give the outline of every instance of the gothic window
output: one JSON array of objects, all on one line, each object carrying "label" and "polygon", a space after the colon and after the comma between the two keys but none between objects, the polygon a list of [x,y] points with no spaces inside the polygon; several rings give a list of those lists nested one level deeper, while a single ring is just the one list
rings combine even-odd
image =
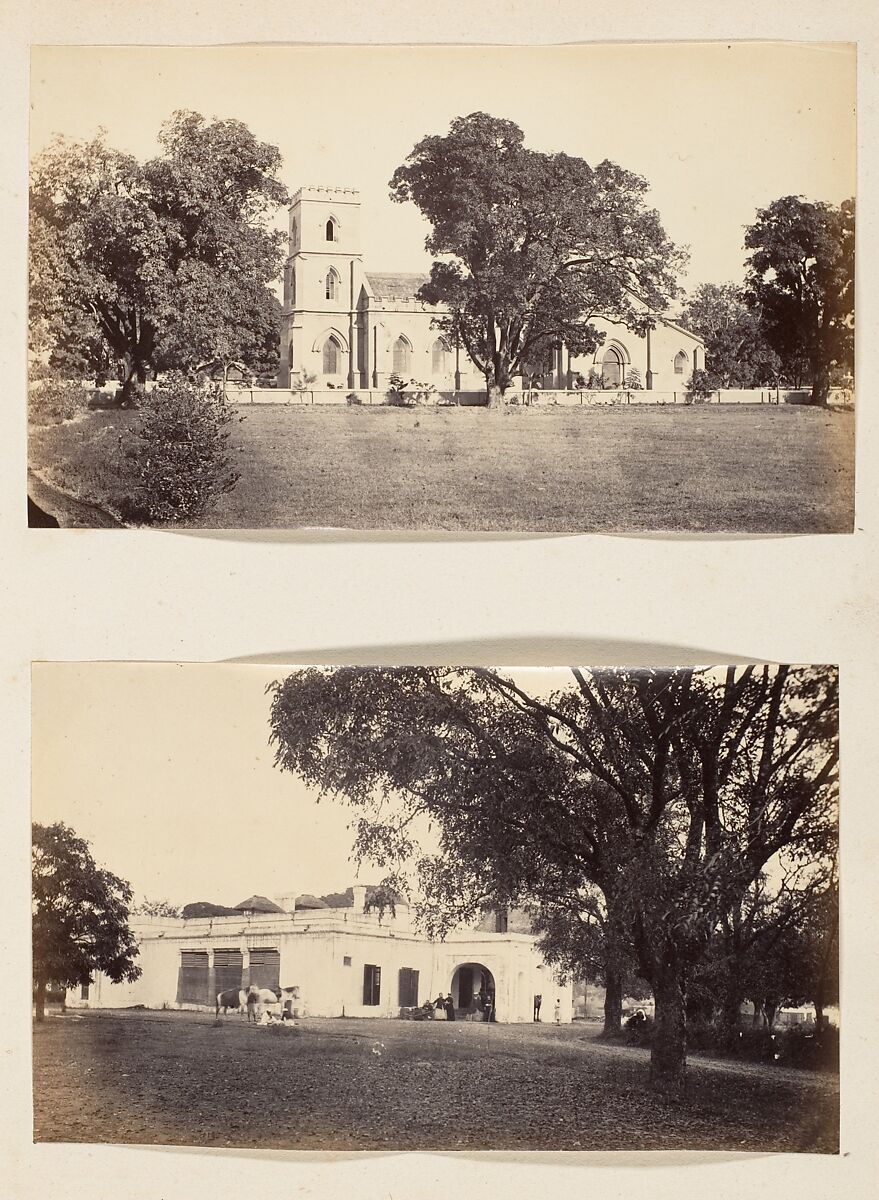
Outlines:
[{"label": "gothic window", "polygon": [[393,372],[401,377],[409,373],[411,366],[411,359],[412,347],[408,340],[401,335],[395,342],[393,348]]},{"label": "gothic window", "polygon": [[335,269],[331,267],[326,277],[325,284],[325,295],[327,300],[336,300],[338,297],[341,279]]},{"label": "gothic window", "polygon": [[606,388],[616,388],[622,386],[623,380],[623,360],[621,354],[615,347],[610,346],[604,354],[602,362],[602,385]]},{"label": "gothic window", "polygon": [[291,223],[290,239],[291,243],[294,247],[298,246],[298,225],[296,219],[294,218]]},{"label": "gothic window", "polygon": [[334,375],[339,373],[339,364],[342,347],[334,335],[330,335],[324,343],[322,358],[323,373],[326,375]]},{"label": "gothic window", "polygon": [[677,374],[684,374],[686,366],[688,362],[688,356],[685,351],[681,350],[676,355],[674,361],[674,372]]},{"label": "gothic window", "polygon": [[296,301],[296,274],[295,267],[291,267],[290,276],[290,303],[291,307],[295,307]]},{"label": "gothic window", "polygon": [[448,367],[448,361],[449,347],[443,338],[438,338],[433,344],[431,352],[431,366],[433,375],[442,375],[446,374]]},{"label": "gothic window", "polygon": [[335,219],[331,217],[327,220],[325,230],[325,237],[327,242],[335,242],[339,240],[338,232],[339,228]]}]

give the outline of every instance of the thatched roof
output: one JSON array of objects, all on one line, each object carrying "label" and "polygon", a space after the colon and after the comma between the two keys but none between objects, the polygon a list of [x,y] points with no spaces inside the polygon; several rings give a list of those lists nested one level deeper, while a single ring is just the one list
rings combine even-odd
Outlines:
[{"label": "thatched roof", "polygon": [[236,915],[238,910],[209,902],[194,902],[184,905],[182,911],[183,919],[189,919],[230,915]]},{"label": "thatched roof", "polygon": [[323,900],[310,894],[304,894],[297,897],[295,901],[295,909],[310,910],[325,909],[330,906]]},{"label": "thatched roof", "polygon": [[266,913],[281,913],[285,910],[266,897],[255,894],[235,906],[235,911]]}]

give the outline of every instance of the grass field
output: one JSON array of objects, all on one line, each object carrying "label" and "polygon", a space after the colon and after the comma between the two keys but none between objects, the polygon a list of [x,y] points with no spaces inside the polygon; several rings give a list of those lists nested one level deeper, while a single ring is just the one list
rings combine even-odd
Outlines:
[{"label": "grass field", "polygon": [[[242,477],[235,491],[224,498],[200,524],[215,528],[324,527],[558,532],[575,531],[843,532],[852,529],[854,485],[854,413],[789,406],[703,406],[668,408],[512,408],[499,413],[470,408],[352,408],[326,409],[268,406],[243,409],[233,436],[235,464]],[[118,430],[132,415],[100,411],[68,424],[32,431],[30,448],[37,498],[66,524],[103,524],[82,503],[114,508],[120,504]],[[77,497],[81,507],[65,506],[64,491]]]},{"label": "grass field", "polygon": [[216,1022],[212,1014],[127,1010],[50,1017],[34,1031],[34,1136],[37,1141],[123,1142],[286,1149],[703,1150],[836,1152],[838,1148],[838,1077],[752,1064],[691,1059],[686,1101],[664,1103],[647,1092],[648,1052],[598,1042],[599,1025],[499,1025],[379,1020],[306,1020],[294,1031],[249,1026],[237,1013]]}]

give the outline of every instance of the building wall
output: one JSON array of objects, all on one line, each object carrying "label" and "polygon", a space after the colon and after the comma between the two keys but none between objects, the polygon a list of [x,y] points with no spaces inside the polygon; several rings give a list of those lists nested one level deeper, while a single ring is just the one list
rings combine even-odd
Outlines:
[{"label": "building wall", "polygon": [[[399,1016],[399,973],[402,967],[418,971],[418,1004],[457,989],[457,970],[468,963],[490,970],[494,980],[498,1022],[531,1021],[534,994],[543,994],[545,1020],[551,1018],[556,996],[562,1000],[562,1020],[572,1020],[572,986],[558,985],[536,949],[533,936],[518,931],[499,934],[477,929],[455,931],[442,943],[432,943],[412,928],[407,907],[401,904],[396,915],[363,912],[358,908],[295,911],[291,913],[189,920],[165,918],[131,922],[140,947],[141,978],[133,984],[114,985],[98,974],[85,1002],[76,988],[67,994],[70,1007],[121,1007],[140,1005],[151,1008],[211,1007],[214,999],[202,1006],[176,1001],[181,951],[209,951],[209,963],[216,949],[240,949],[246,958],[253,947],[274,947],[280,952],[280,987],[299,987],[302,1007],[307,1016]],[[364,968],[369,964],[381,968],[379,1005],[363,1004]]]}]

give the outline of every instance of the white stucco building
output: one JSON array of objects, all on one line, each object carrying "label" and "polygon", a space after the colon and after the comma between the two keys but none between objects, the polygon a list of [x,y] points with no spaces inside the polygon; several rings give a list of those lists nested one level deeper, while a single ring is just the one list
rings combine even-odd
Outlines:
[{"label": "white stucco building", "polygon": [[[364,265],[361,238],[361,204],[358,190],[309,185],[296,191],[289,212],[289,252],[284,271],[283,310],[279,386],[286,389],[302,372],[315,379],[315,388],[382,389],[392,374],[434,385],[438,392],[484,389],[484,379],[461,347],[456,347],[432,325],[439,310],[416,299],[417,292],[428,276],[420,273],[379,273]],[[656,328],[644,337],[599,318],[592,323],[606,334],[605,342],[592,356],[572,357],[563,345],[554,351],[541,382],[545,388],[569,389],[578,373],[587,379],[593,369],[609,388],[622,385],[634,367],[646,389],[683,390],[693,370],[704,366],[704,348],[700,339],[673,322],[659,316]]]},{"label": "white stucco building", "polygon": [[114,984],[98,973],[88,987],[71,989],[66,1000],[70,1007],[213,1008],[221,990],[250,986],[299,988],[305,1016],[396,1017],[405,1008],[451,993],[462,1015],[474,993],[493,994],[497,1022],[532,1021],[535,995],[542,996],[542,1020],[553,1020],[556,1001],[561,1002],[561,1020],[570,1022],[573,1012],[573,984],[560,982],[541,956],[525,921],[513,913],[487,913],[474,928],[456,930],[440,942],[431,942],[413,927],[408,906],[398,902],[394,912],[365,911],[367,888],[355,886],[349,907],[327,907],[310,897],[279,896],[268,913],[244,908],[232,915],[189,918],[136,918],[130,923],[139,945],[142,975],[135,983]]}]

